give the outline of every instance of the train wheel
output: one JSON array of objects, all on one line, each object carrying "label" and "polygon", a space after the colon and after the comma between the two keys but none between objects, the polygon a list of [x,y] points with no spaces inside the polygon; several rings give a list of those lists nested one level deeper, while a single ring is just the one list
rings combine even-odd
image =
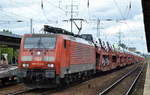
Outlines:
[{"label": "train wheel", "polygon": [[63,87],[61,83],[60,84],[56,84],[57,86],[57,90],[61,90]]},{"label": "train wheel", "polygon": [[62,79],[59,78],[61,77],[56,77],[56,82],[57,90],[61,90],[62,88]]},{"label": "train wheel", "polygon": [[64,79],[65,83],[64,83],[66,86],[67,88],[70,84],[70,82],[69,78],[70,80],[69,75],[66,75]]}]

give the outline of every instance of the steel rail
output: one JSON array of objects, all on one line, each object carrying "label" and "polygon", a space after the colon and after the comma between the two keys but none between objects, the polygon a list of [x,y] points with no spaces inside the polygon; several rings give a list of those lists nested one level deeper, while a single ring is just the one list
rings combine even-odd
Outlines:
[{"label": "steel rail", "polygon": [[132,83],[130,87],[126,93],[125,95],[129,95],[131,92],[134,86],[137,82],[137,81],[139,78],[141,74],[144,69],[144,65],[145,66],[144,64],[142,68]]},{"label": "steel rail", "polygon": [[108,87],[104,90],[100,92],[98,92],[98,95],[104,95],[108,92],[115,86],[118,84],[127,77],[133,72],[139,68],[137,66],[136,68],[126,74],[120,78]]},{"label": "steel rail", "polygon": [[26,89],[21,91],[17,91],[6,94],[7,95],[17,95],[25,93],[36,89],[37,88],[29,88],[31,89]]}]

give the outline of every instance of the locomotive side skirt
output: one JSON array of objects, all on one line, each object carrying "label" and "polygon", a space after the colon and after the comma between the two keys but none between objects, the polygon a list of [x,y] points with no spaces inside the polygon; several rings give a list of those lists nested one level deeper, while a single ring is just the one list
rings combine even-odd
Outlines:
[{"label": "locomotive side skirt", "polygon": [[73,64],[75,65],[70,65],[70,67],[62,67],[61,70],[61,78],[63,78],[65,74],[68,74],[80,72],[91,70],[95,70],[95,64]]}]

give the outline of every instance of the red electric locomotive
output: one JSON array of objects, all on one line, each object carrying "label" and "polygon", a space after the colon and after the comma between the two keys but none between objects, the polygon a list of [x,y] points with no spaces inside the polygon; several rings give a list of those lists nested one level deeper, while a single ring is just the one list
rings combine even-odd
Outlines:
[{"label": "red electric locomotive", "polygon": [[[49,27],[51,33],[47,34],[28,34],[24,35],[22,39],[20,48],[19,65],[20,70],[19,77],[24,83],[30,86],[38,87],[42,87],[42,88],[55,86],[61,82],[62,81],[70,82],[71,81],[76,78],[81,78],[79,77],[85,76],[90,73],[94,73],[95,71],[95,47],[93,43],[79,37],[75,37],[71,35],[60,34],[58,33],[52,33],[56,31],[60,32],[60,29],[54,28]],[[63,32],[66,30],[61,30]]]}]

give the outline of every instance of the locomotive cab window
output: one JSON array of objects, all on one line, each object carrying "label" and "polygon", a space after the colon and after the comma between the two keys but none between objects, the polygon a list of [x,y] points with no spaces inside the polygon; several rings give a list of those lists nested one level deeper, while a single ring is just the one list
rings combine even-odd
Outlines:
[{"label": "locomotive cab window", "polygon": [[26,37],[24,43],[24,48],[30,49],[34,48],[35,49],[54,49],[55,47],[56,41],[56,37],[52,37],[54,36],[50,37],[41,36],[39,37]]}]

